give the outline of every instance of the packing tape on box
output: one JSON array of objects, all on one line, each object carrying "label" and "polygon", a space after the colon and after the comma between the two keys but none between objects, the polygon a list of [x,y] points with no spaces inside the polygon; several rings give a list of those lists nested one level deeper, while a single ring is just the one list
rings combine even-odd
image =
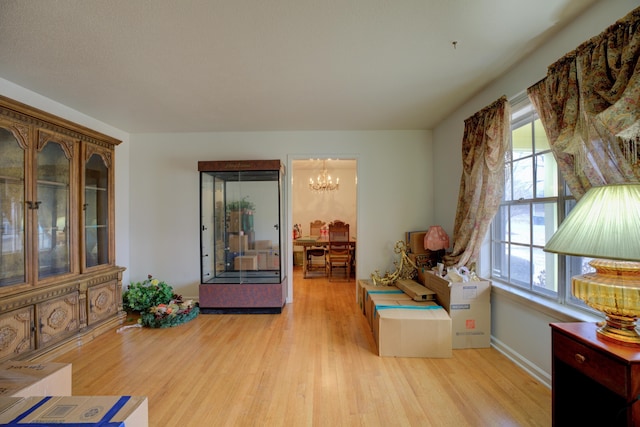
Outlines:
[{"label": "packing tape on box", "polygon": [[392,289],[388,290],[369,290],[366,292],[373,294],[400,294],[405,293],[401,290],[397,289]]},{"label": "packing tape on box", "polygon": [[[120,427],[124,426],[124,422],[112,422],[111,419],[123,408],[126,403],[130,400],[131,396],[121,396],[118,400],[107,412],[101,420],[96,424],[86,424],[87,426],[94,425],[102,427]],[[52,398],[51,396],[47,396],[16,418],[8,423],[1,425],[9,427],[25,427],[23,426],[32,427],[46,427],[51,425],[48,423],[44,424],[39,422],[21,423],[20,421],[27,417]],[[77,423],[56,422],[55,425],[63,427],[66,426],[78,426]]]},{"label": "packing tape on box", "polygon": [[376,305],[374,311],[374,315],[378,310],[391,309],[403,309],[424,310],[428,310],[444,308],[442,306],[436,305],[421,306],[407,305]]}]

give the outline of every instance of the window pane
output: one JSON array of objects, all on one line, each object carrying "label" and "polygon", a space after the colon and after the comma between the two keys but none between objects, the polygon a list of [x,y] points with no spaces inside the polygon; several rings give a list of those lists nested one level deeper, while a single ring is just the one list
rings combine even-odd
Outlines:
[{"label": "window pane", "polygon": [[533,260],[533,290],[550,295],[555,295],[557,292],[557,282],[555,273],[556,267],[557,255],[555,254],[544,252],[542,248],[532,248]]},{"label": "window pane", "polygon": [[511,163],[505,163],[505,187],[503,196],[503,200],[508,201],[513,200],[513,183],[511,171]]},{"label": "window pane", "polygon": [[556,298],[560,289],[560,284],[565,282],[560,280],[559,276],[558,261],[558,254],[543,252],[544,256],[545,270],[544,272],[545,282],[540,284],[546,291],[551,292]]},{"label": "window pane", "polygon": [[495,241],[508,241],[509,219],[509,207],[504,205],[499,207],[496,217],[498,218],[496,225],[492,227],[493,239]]},{"label": "window pane", "polygon": [[510,275],[511,283],[527,288],[530,288],[531,276],[531,266],[530,251],[529,247],[525,247],[516,245],[511,245],[510,268]]},{"label": "window pane", "polygon": [[557,191],[558,187],[557,181],[558,177],[557,165],[551,151],[535,156],[536,162],[536,197],[557,197],[558,195]]},{"label": "window pane", "polygon": [[525,158],[527,159],[518,160],[513,163],[513,200],[526,199],[531,199],[533,196],[533,176],[532,157]]},{"label": "window pane", "polygon": [[530,205],[528,204],[511,205],[511,213],[510,220],[511,226],[510,241],[514,243],[529,244],[531,243],[531,222]]},{"label": "window pane", "polygon": [[534,138],[535,152],[537,153],[551,149],[543,126],[540,120],[538,118],[534,123]]},{"label": "window pane", "polygon": [[508,263],[509,257],[508,248],[507,244],[495,242],[492,245],[492,277],[499,278],[503,280],[508,281]]},{"label": "window pane", "polygon": [[532,155],[533,151],[532,144],[532,124],[528,123],[512,131],[512,142],[513,158],[518,159],[523,157]]},{"label": "window pane", "polygon": [[533,203],[533,244],[541,247],[545,245],[546,243],[556,231],[555,223],[555,219],[557,216],[557,202],[550,202],[548,203]]}]

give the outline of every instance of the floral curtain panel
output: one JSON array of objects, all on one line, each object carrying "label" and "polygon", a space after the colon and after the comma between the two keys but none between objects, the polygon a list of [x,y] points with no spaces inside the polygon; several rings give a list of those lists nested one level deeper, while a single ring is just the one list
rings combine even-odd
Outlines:
[{"label": "floral curtain panel", "polygon": [[578,199],[592,186],[624,182],[635,182],[640,180],[640,110],[638,106],[640,99],[640,7],[597,36],[588,41],[549,67],[547,77],[528,89],[529,96],[539,114],[559,167],[573,195]]},{"label": "floral curtain panel", "polygon": [[462,148],[463,168],[453,235],[454,245],[452,253],[444,258],[447,265],[463,266],[471,264],[477,260],[481,245],[490,224],[497,211],[504,192],[504,161],[510,133],[510,107],[505,96],[493,103],[466,120]]}]

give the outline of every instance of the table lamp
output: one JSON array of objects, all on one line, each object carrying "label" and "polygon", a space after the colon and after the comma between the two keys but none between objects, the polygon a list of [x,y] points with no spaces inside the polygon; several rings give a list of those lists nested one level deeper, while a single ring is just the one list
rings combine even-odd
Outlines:
[{"label": "table lamp", "polygon": [[447,249],[449,248],[449,238],[447,234],[441,226],[438,225],[434,226],[430,226],[427,231],[424,238],[424,248],[429,256],[429,267],[435,266],[442,261]]},{"label": "table lamp", "polygon": [[616,184],[590,188],[576,205],[544,247],[544,251],[568,255],[595,258],[589,264],[597,271],[572,278],[572,292],[575,297],[583,301],[589,306],[606,314],[606,320],[597,332],[601,338],[628,346],[640,346],[640,336],[636,328],[636,321],[640,313],[640,250],[640,183]]}]

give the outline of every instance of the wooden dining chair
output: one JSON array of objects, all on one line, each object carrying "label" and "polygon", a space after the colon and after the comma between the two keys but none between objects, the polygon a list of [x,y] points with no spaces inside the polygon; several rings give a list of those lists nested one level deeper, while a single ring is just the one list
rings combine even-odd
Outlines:
[{"label": "wooden dining chair", "polygon": [[334,277],[334,269],[344,269],[347,282],[351,278],[351,249],[349,233],[349,225],[341,221],[335,221],[329,224],[329,243],[326,258],[326,262],[327,274],[330,282]]},{"label": "wooden dining chair", "polygon": [[[313,246],[306,249],[307,259],[307,272],[316,269],[320,269],[324,270],[326,262],[326,249],[322,246]],[[316,220],[310,223],[310,235],[316,237],[320,237],[322,228],[326,223],[320,220]],[[321,259],[320,263],[316,262],[314,265],[313,260],[315,259]]]}]

